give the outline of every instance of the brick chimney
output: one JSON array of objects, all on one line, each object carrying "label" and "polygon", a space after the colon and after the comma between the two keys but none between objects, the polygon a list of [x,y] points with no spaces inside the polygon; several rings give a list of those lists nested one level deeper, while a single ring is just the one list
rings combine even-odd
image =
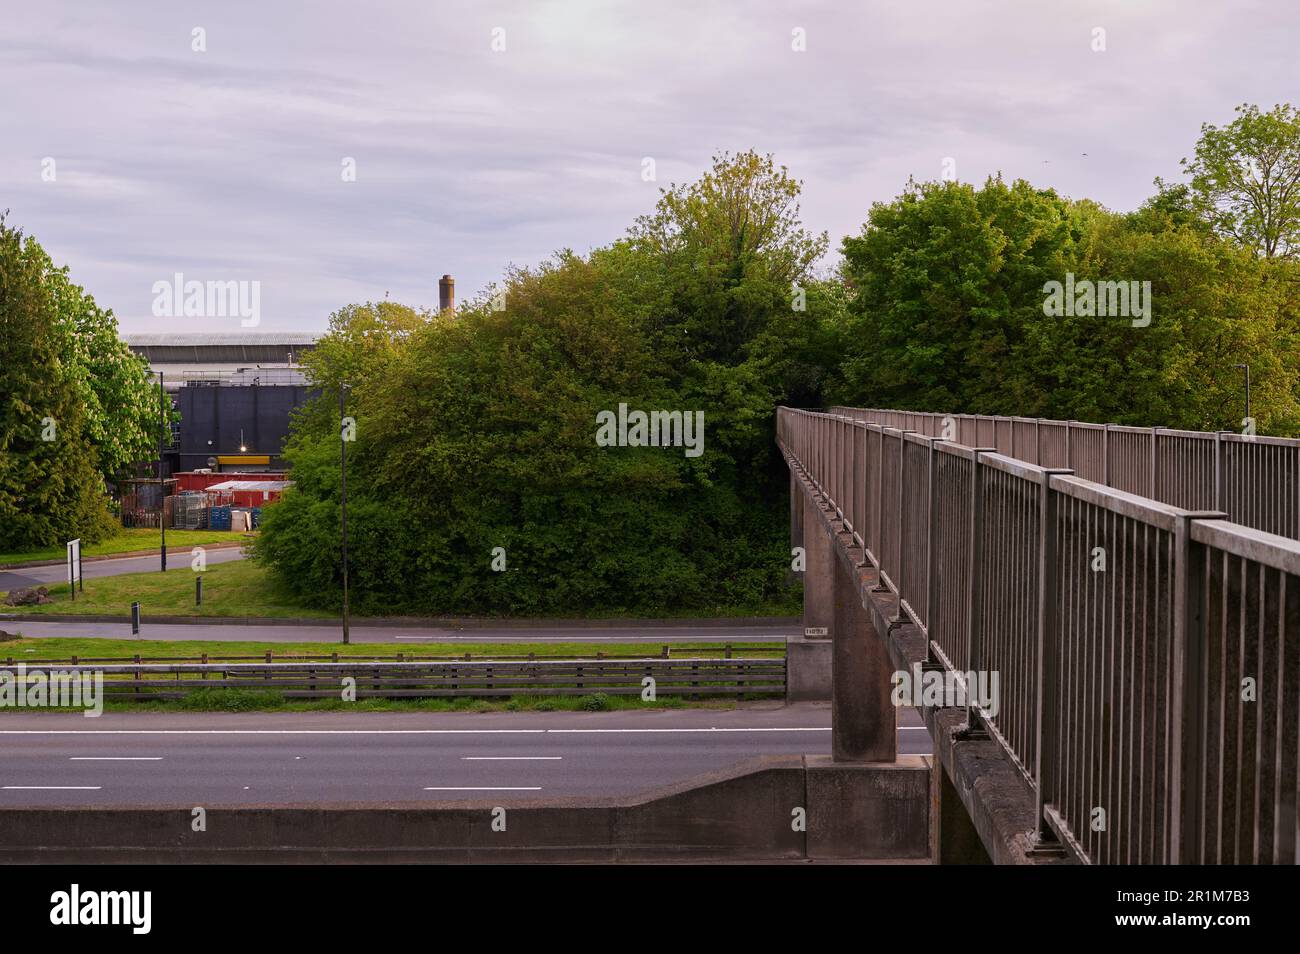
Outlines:
[{"label": "brick chimney", "polygon": [[444,274],[439,281],[439,306],[440,312],[450,312],[454,313],[455,308],[454,295],[454,279],[448,274]]}]

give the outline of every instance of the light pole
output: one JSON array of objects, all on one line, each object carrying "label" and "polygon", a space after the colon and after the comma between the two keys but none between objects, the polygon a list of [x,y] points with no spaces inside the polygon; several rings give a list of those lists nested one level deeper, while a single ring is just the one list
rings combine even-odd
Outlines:
[{"label": "light pole", "polygon": [[1251,416],[1250,405],[1250,400],[1251,382],[1250,369],[1248,364],[1234,364],[1233,367],[1244,370],[1245,390],[1245,416],[1248,420]]},{"label": "light pole", "polygon": [[158,471],[160,494],[160,509],[159,513],[161,534],[160,565],[160,571],[165,573],[167,569],[167,552],[165,518],[165,499],[164,464],[165,436],[167,425],[165,404],[164,373],[158,371],[160,404],[159,453]]},{"label": "light pole", "polygon": [[345,418],[345,396],[348,386],[340,383],[339,393],[340,441],[341,463],[341,540],[343,596],[342,615],[343,643],[349,644],[348,564],[346,508],[346,456],[347,430]]}]

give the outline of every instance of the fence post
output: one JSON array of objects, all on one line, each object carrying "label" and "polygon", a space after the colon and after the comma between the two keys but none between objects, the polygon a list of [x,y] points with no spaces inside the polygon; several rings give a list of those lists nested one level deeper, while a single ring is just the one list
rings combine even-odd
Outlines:
[{"label": "fence post", "polygon": [[1111,487],[1110,450],[1110,437],[1112,424],[1108,423],[1103,426],[1102,470],[1103,484],[1108,487]]},{"label": "fence post", "polygon": [[1064,466],[1070,469],[1074,469],[1074,463],[1072,457],[1072,424],[1076,422],[1068,419],[1065,423],[1065,459]]},{"label": "fence post", "polygon": [[1227,519],[1223,512],[1203,511],[1178,515],[1174,530],[1175,565],[1172,646],[1172,674],[1169,779],[1169,840],[1163,861],[1170,864],[1196,864],[1204,862],[1202,805],[1205,780],[1205,753],[1203,744],[1204,702],[1201,690],[1205,672],[1205,627],[1207,551],[1205,546],[1192,540],[1191,530],[1195,519]]},{"label": "fence post", "polygon": [[1159,432],[1162,428],[1157,426],[1151,428],[1151,460],[1149,492],[1148,496],[1154,500],[1158,500],[1157,492],[1158,486],[1158,463],[1159,457],[1158,452]]},{"label": "fence post", "polygon": [[[967,658],[966,672],[977,672],[980,661],[981,615],[982,609],[981,574],[983,513],[982,509],[983,487],[983,467],[980,457],[986,453],[996,453],[996,448],[972,448],[969,560],[966,587],[966,614],[968,623]],[[965,725],[959,730],[958,737],[965,738],[979,737],[987,734],[975,714],[978,707],[974,705],[968,692]]]},{"label": "fence post", "polygon": [[905,560],[904,551],[908,525],[905,501],[906,492],[905,485],[905,459],[908,434],[917,433],[913,430],[899,430],[898,494],[898,509],[899,519],[898,546],[899,550],[896,573],[894,580],[897,591],[896,612],[895,618],[889,621],[888,630],[892,631],[895,626],[904,624],[907,620],[902,608],[904,597]]},{"label": "fence post", "polygon": [[927,499],[928,521],[926,539],[926,660],[934,662],[933,648],[935,637],[934,629],[937,606],[937,576],[936,569],[937,555],[934,543],[935,531],[937,522],[936,465],[937,443],[941,443],[941,438],[928,438],[927,485]]},{"label": "fence post", "polygon": [[1217,430],[1214,434],[1214,496],[1213,505],[1216,510],[1224,510],[1224,492],[1223,481],[1224,469],[1222,432]]},{"label": "fence post", "polygon": [[1056,800],[1056,782],[1058,770],[1057,739],[1057,639],[1059,610],[1057,578],[1058,560],[1057,494],[1052,485],[1053,476],[1074,474],[1070,469],[1045,469],[1041,476],[1038,574],[1037,665],[1035,696],[1035,728],[1036,736],[1034,777],[1036,785],[1034,845],[1046,849],[1059,849],[1059,843],[1047,820],[1046,807]]}]

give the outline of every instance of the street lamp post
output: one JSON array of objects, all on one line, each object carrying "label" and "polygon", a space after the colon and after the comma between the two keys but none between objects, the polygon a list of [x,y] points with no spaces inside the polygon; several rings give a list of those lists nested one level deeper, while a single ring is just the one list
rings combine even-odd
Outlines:
[{"label": "street lamp post", "polygon": [[165,404],[164,373],[160,371],[158,375],[159,379],[160,415],[159,442],[159,456],[158,469],[160,496],[160,509],[159,514],[161,534],[160,564],[160,571],[165,573],[167,569],[167,560],[165,498],[166,498],[164,476],[165,433],[167,425]]},{"label": "street lamp post", "polygon": [[1235,364],[1233,367],[1244,370],[1245,390],[1245,416],[1248,420],[1251,415],[1250,405],[1251,385],[1251,378],[1249,364]]},{"label": "street lamp post", "polygon": [[347,385],[341,383],[339,390],[340,440],[341,465],[341,540],[343,596],[342,617],[343,643],[349,644],[348,563],[346,509],[346,447],[345,396]]}]

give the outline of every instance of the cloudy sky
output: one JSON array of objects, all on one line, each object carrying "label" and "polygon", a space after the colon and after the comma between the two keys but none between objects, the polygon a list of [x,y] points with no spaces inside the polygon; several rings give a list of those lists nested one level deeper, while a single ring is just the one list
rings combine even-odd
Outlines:
[{"label": "cloudy sky", "polygon": [[[388,296],[413,305],[437,305],[437,276],[453,273],[461,299],[482,289],[510,264],[531,265],[563,246],[583,251],[613,240],[654,203],[658,187],[697,178],[718,150],[770,151],[805,183],[804,221],[837,241],[860,228],[870,204],[896,196],[908,178],[937,179],[950,156],[960,179],[977,182],[996,170],[1124,211],[1143,201],[1156,175],[1175,180],[1203,122],[1229,122],[1236,103],[1300,102],[1300,7],[1291,0],[635,0],[349,0],[345,2],[133,0],[121,3],[6,0],[0,52],[0,205],[119,318],[123,331],[240,331],[239,318],[154,318],[154,283],[180,273],[188,280],[261,282],[261,330],[319,331],[339,305]],[[653,158],[657,182],[641,176],[646,157]],[[356,181],[343,180],[348,157],[355,159]]]}]

